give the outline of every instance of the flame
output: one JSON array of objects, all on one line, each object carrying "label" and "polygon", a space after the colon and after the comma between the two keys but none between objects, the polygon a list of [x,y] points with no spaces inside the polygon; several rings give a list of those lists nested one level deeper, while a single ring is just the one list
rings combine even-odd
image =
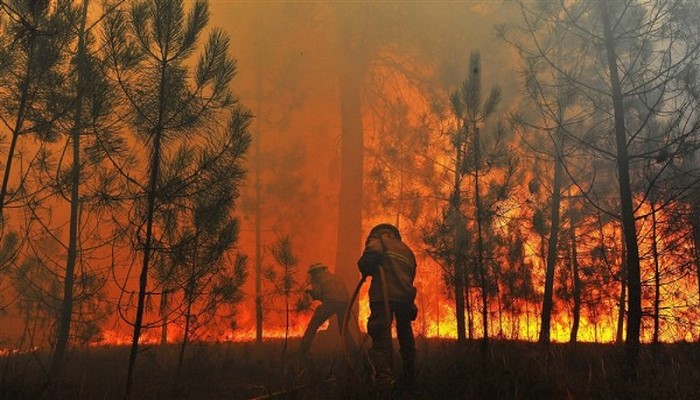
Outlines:
[{"label": "flame", "polygon": [[39,346],[34,346],[28,349],[12,348],[0,348],[0,357],[7,357],[12,355],[16,355],[27,354],[33,353],[39,350]]},{"label": "flame", "polygon": [[[99,338],[91,342],[91,346],[99,347],[100,346],[123,346],[132,344],[133,336],[127,333],[114,330],[106,330],[101,333]],[[154,345],[160,343],[160,336],[155,334],[155,331],[147,330],[141,334],[139,339],[139,343],[142,344]]]},{"label": "flame", "polygon": [[[256,340],[256,332],[254,328],[250,327],[239,329],[206,330],[203,334],[196,337],[195,341],[212,342],[252,342]],[[264,339],[270,339],[298,338],[302,337],[306,328],[306,322],[304,321],[290,326],[288,330],[282,326],[264,327]],[[106,330],[101,335],[99,339],[91,343],[92,346],[118,346],[131,345],[133,338],[130,334],[114,330]],[[160,330],[153,329],[144,331],[139,340],[139,344],[158,345],[161,341]],[[167,343],[180,343],[183,337],[182,330],[176,327],[168,327]],[[319,327],[319,331],[326,331],[331,324],[327,321]]]}]

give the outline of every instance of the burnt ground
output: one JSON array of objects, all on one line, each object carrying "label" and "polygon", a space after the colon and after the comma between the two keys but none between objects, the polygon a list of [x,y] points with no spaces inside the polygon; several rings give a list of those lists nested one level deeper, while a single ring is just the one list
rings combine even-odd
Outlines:
[{"label": "burnt ground", "polygon": [[[700,344],[679,343],[642,347],[636,380],[624,379],[622,373],[623,347],[605,344],[551,345],[544,348],[534,343],[492,340],[487,348],[480,342],[469,342],[461,352],[452,340],[418,338],[418,377],[412,388],[395,395],[397,399],[700,399]],[[138,357],[133,395],[134,399],[348,399],[373,399],[366,366],[350,369],[340,349],[325,332],[320,332],[312,350],[312,359],[304,361],[293,355],[299,340],[290,338],[288,355],[283,357],[284,342],[280,340],[265,341],[261,346],[251,343],[209,343],[193,344],[188,348],[181,376],[175,377],[178,347],[145,347]],[[48,355],[40,352],[0,358],[0,399],[123,399],[129,347],[125,346],[80,349],[72,350],[60,378],[47,382]]]}]

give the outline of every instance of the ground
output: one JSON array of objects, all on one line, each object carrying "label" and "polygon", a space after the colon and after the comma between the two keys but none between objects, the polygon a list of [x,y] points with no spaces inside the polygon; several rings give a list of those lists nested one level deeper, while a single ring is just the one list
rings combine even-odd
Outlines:
[{"label": "ground", "polygon": [[[546,348],[533,343],[506,341],[491,341],[487,347],[480,341],[470,342],[460,351],[453,340],[418,338],[418,377],[414,386],[397,394],[397,399],[700,399],[700,345],[693,343],[666,344],[657,346],[646,345],[642,348],[637,380],[627,380],[622,377],[623,347],[606,344],[551,345]],[[290,339],[286,351],[283,340],[265,341],[261,346],[254,343],[194,343],[188,348],[180,378],[174,378],[179,347],[145,347],[138,357],[133,395],[134,399],[341,399],[373,399],[366,366],[349,367],[341,349],[321,334],[314,344],[310,360],[297,357],[298,339]],[[125,346],[76,349],[72,350],[60,377],[48,382],[45,374],[49,355],[41,352],[0,357],[0,399],[122,399],[129,348]]]}]

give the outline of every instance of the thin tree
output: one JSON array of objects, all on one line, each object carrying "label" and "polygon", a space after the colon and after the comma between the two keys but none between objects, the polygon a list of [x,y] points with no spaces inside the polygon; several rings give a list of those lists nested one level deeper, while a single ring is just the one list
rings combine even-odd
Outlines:
[{"label": "thin tree", "polygon": [[0,104],[0,125],[10,134],[10,141],[4,165],[2,181],[0,185],[0,234],[5,230],[5,220],[2,216],[10,188],[16,149],[20,138],[33,133],[41,140],[53,141],[58,137],[51,128],[56,119],[63,115],[65,109],[55,107],[56,90],[61,87],[63,76],[59,71],[63,66],[65,51],[72,39],[72,34],[69,28],[73,18],[73,9],[69,0],[61,0],[53,7],[47,0],[31,1],[0,1],[0,10],[8,17],[5,21],[7,25],[0,31],[0,54],[4,56],[0,64],[0,92],[4,101]]},{"label": "thin tree", "polygon": [[285,340],[282,354],[285,355],[287,350],[290,324],[290,315],[293,311],[299,297],[304,295],[296,276],[296,269],[298,262],[298,257],[294,252],[291,240],[288,236],[282,236],[270,246],[270,250],[277,264],[281,270],[279,274],[274,267],[270,267],[266,272],[266,277],[273,287],[272,296],[281,296],[284,301],[285,331]]},{"label": "thin tree", "polygon": [[579,260],[577,228],[578,225],[579,211],[575,206],[573,200],[570,200],[568,211],[569,223],[569,240],[572,283],[572,288],[573,306],[572,310],[573,318],[570,336],[569,343],[576,343],[580,326],[582,299],[582,284]]},{"label": "thin tree", "polygon": [[[578,119],[591,121],[589,129],[583,136],[564,129],[566,136],[581,146],[580,150],[595,154],[607,163],[614,166],[617,179],[617,209],[606,209],[601,211],[620,219],[624,234],[627,290],[626,363],[625,375],[631,378],[635,376],[638,363],[642,309],[642,295],[640,261],[636,222],[639,205],[643,203],[648,191],[639,192],[640,171],[645,159],[664,149],[670,156],[663,161],[666,166],[670,166],[691,131],[680,127],[685,118],[666,110],[685,110],[679,103],[681,88],[674,83],[697,57],[697,42],[686,40],[682,21],[673,17],[683,2],[675,1],[644,3],[633,1],[582,0],[573,2],[553,4],[534,7],[520,3],[527,32],[545,32],[544,36],[530,35],[534,45],[530,54],[559,74],[584,102],[580,106]],[[651,121],[659,116],[684,132],[679,135],[669,135],[669,129],[658,132],[655,151],[649,154],[648,136],[640,135]],[[604,189],[579,180],[574,181],[584,195],[594,206],[601,207],[600,199]],[[579,46],[557,46],[557,39],[563,31],[572,33]],[[554,54],[574,54],[575,63],[559,63]],[[645,107],[636,107],[632,103],[639,103]],[[613,132],[605,136],[600,131]]]},{"label": "thin tree", "polygon": [[482,318],[484,343],[488,343],[489,331],[488,327],[489,279],[488,265],[486,260],[485,235],[484,231],[487,220],[487,210],[488,206],[484,203],[485,193],[482,193],[483,176],[488,173],[483,152],[485,147],[482,142],[481,131],[484,125],[494,113],[501,100],[501,93],[500,88],[496,86],[491,89],[489,96],[482,101],[481,64],[479,51],[471,53],[469,71],[469,78],[465,80],[457,96],[461,106],[460,110],[455,110],[457,118],[462,121],[462,126],[471,138],[470,145],[471,153],[464,165],[464,173],[470,173],[473,177],[474,221],[476,225],[476,269],[481,291]]},{"label": "thin tree", "polygon": [[[143,196],[136,215],[143,216],[137,231],[142,257],[133,335],[126,382],[126,397],[131,395],[133,383],[133,372],[142,331],[150,266],[155,253],[154,222],[157,209],[166,202],[162,192],[162,163],[172,145],[186,139],[194,140],[197,136],[216,126],[216,115],[236,103],[228,86],[235,74],[235,62],[227,55],[229,39],[220,29],[212,31],[201,55],[191,72],[188,62],[198,47],[199,39],[208,22],[208,6],[206,1],[196,0],[186,16],[182,0],[149,0],[134,2],[128,11],[121,8],[112,13],[105,19],[104,36],[105,58],[114,79],[121,87],[126,106],[124,115],[147,150],[145,179],[129,177],[130,182],[136,186]],[[242,114],[241,109],[234,109],[233,114]]]},{"label": "thin tree", "polygon": [[[246,174],[241,162],[250,145],[250,136],[247,131],[250,117],[246,114],[234,114],[226,132],[210,132],[204,146],[183,143],[173,158],[164,162],[162,172],[162,193],[168,202],[158,216],[165,215],[170,237],[168,242],[163,244],[174,276],[165,282],[168,288],[177,288],[182,295],[180,314],[185,321],[173,388],[173,394],[179,380],[185,352],[188,343],[198,327],[202,326],[215,315],[218,307],[233,304],[242,299],[241,288],[246,275],[244,257],[238,257],[233,268],[228,268],[226,254],[232,250],[239,237],[239,220],[232,215],[240,186]],[[182,176],[198,177],[187,183],[181,181]]]},{"label": "thin tree", "polygon": [[57,341],[52,360],[52,369],[55,374],[59,368],[65,353],[69,337],[73,303],[73,291],[75,268],[78,255],[78,215],[80,204],[80,181],[81,177],[80,140],[83,121],[83,98],[87,86],[86,65],[87,52],[86,27],[89,0],[84,0],[82,6],[80,25],[78,32],[78,41],[75,59],[77,78],[73,126],[71,130],[72,156],[73,154],[71,177],[69,236],[61,313],[58,325]]},{"label": "thin tree", "polygon": [[[449,209],[447,213],[448,224],[451,228],[453,264],[454,268],[454,284],[455,308],[457,324],[458,344],[461,348],[465,340],[465,299],[470,299],[470,285],[466,267],[467,251],[467,224],[462,208],[462,196],[465,165],[468,159],[468,129],[465,125],[465,121],[461,118],[464,106],[459,96],[459,92],[454,92],[451,98],[452,111],[457,118],[457,129],[451,142],[455,151],[455,166],[454,185],[450,194]],[[467,310],[469,317],[469,337],[472,338],[471,315],[471,310]]]},{"label": "thin tree", "polygon": [[[80,230],[81,220],[81,212],[86,206],[98,216],[101,209],[112,206],[110,201],[105,201],[107,191],[114,192],[110,182],[114,172],[107,172],[109,166],[101,165],[104,160],[104,151],[106,146],[120,146],[120,139],[113,134],[112,127],[115,121],[111,117],[114,107],[110,93],[114,88],[107,83],[103,69],[90,46],[95,41],[88,24],[89,0],[83,0],[79,10],[77,22],[77,36],[67,92],[66,117],[70,119],[68,139],[71,143],[72,156],[69,178],[70,195],[64,192],[64,186],[61,182],[54,186],[60,190],[58,194],[70,200],[69,235],[66,250],[66,263],[63,287],[63,295],[60,316],[57,326],[57,338],[52,360],[52,369],[55,374],[60,367],[69,341],[74,305],[74,287],[76,280],[76,267],[80,261],[79,249],[83,240]],[[90,167],[90,173],[96,177],[90,189],[81,191],[81,186],[87,186],[83,176],[83,169]],[[98,243],[106,243],[104,239],[96,238]],[[81,152],[86,154],[85,160],[81,156]]]},{"label": "thin tree", "polygon": [[345,3],[334,3],[333,8],[336,17],[337,65],[339,82],[341,131],[340,142],[340,190],[339,194],[336,262],[336,273],[350,285],[354,284],[358,275],[355,265],[362,243],[362,218],[365,146],[363,120],[363,94],[365,83],[374,59],[383,45],[384,35],[377,32],[383,32],[386,26],[377,18],[383,5],[375,4]]}]

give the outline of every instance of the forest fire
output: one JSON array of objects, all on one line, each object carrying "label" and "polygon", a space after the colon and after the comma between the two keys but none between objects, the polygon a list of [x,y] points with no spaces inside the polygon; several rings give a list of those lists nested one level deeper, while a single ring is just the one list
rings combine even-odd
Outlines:
[{"label": "forest fire", "polygon": [[[700,366],[683,345],[700,340],[700,71],[700,4],[682,0],[656,1],[621,0],[420,2],[257,2],[151,0],[92,2],[88,0],[0,1],[0,358],[0,398],[71,398],[84,389],[61,385],[71,379],[120,390],[118,398],[230,398],[231,393],[270,394],[310,387],[329,368],[338,390],[355,365],[338,366],[338,320],[325,321],[311,357],[304,336],[315,308],[326,301],[311,283],[328,271],[338,294],[358,289],[348,330],[372,350],[363,383],[410,386],[418,375],[430,398],[507,398],[546,386],[532,398],[635,398],[639,376],[653,376],[648,385],[677,381],[677,367],[664,376],[661,348],[680,349],[675,357]],[[100,383],[72,359],[95,354],[127,363],[106,373],[113,381]],[[212,394],[188,385],[206,374],[212,392],[223,379],[206,368],[250,379]],[[395,311],[399,333],[392,344],[381,318],[368,318]],[[435,358],[425,357],[426,375],[415,374],[416,351],[440,349]],[[285,390],[250,384],[257,374],[276,377]],[[347,300],[339,295],[328,306],[336,315]],[[395,247],[376,241],[380,224]],[[589,386],[600,379],[615,387],[602,392]],[[114,393],[86,392],[82,398],[114,398]],[[380,313],[376,288],[383,284],[383,307]],[[142,379],[144,369],[156,373],[153,383]],[[310,360],[323,367],[309,378]],[[406,334],[409,321],[418,345]],[[370,312],[369,284],[375,284]]]}]

